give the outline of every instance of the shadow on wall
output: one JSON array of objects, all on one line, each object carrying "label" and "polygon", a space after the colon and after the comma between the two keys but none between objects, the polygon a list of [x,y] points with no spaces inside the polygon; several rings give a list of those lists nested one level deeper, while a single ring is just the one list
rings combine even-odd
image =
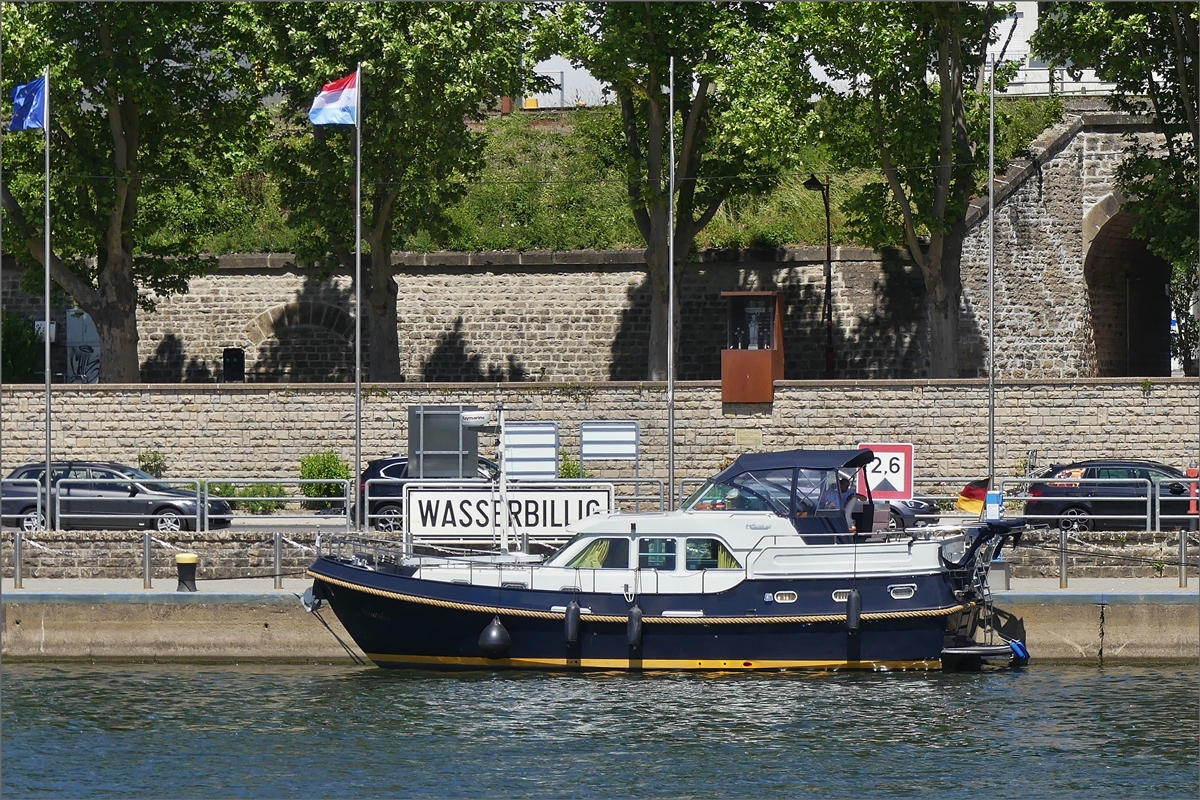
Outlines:
[{"label": "shadow on wall", "polygon": [[[681,326],[676,363],[678,380],[720,380],[722,351],[727,345],[728,300],[720,295],[727,291],[781,291],[784,302],[785,377],[789,380],[822,379],[825,375],[827,336],[823,323],[824,279],[820,265],[801,269],[776,262],[773,253],[762,255],[763,267],[741,267],[735,262],[690,265],[680,286]],[[886,252],[883,261],[858,264],[834,264],[836,291],[833,345],[837,378],[911,378],[921,375],[924,356],[921,340],[924,296],[923,282],[915,266],[902,261],[897,253]],[[627,292],[627,307],[611,348],[610,381],[641,381],[647,378],[649,358],[650,302],[651,289],[648,278]],[[855,312],[852,320],[838,313],[848,301]]]},{"label": "shadow on wall", "polygon": [[466,342],[463,332],[463,319],[460,315],[455,321],[453,330],[440,336],[437,345],[421,367],[421,380],[426,382],[517,382],[530,380],[527,370],[510,353],[506,370],[491,364],[485,371],[482,365],[482,356],[478,353],[468,355]]},{"label": "shadow on wall", "polygon": [[[246,379],[255,382],[350,382],[354,381],[355,349],[354,345],[353,292],[351,287],[341,288],[330,278],[314,276],[306,278],[294,301],[271,309],[259,317],[258,325],[267,335],[247,357]],[[364,374],[369,374],[367,332],[364,325],[362,351]]]},{"label": "shadow on wall", "polygon": [[156,348],[155,353],[141,364],[140,371],[144,381],[158,383],[209,382],[214,381],[214,374],[207,362],[194,356],[189,358],[185,354],[184,343],[176,334],[172,333],[165,336]]}]

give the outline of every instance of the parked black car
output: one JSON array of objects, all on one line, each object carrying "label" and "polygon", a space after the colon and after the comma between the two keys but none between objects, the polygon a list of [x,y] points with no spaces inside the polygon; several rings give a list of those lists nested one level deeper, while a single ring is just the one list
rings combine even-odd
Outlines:
[{"label": "parked black car", "polygon": [[[407,456],[396,456],[370,461],[360,476],[360,496],[367,498],[371,525],[377,530],[385,532],[401,531],[403,515],[403,483],[390,482],[407,480],[409,476]],[[499,468],[497,464],[481,457],[478,461],[477,474],[479,478],[492,482],[499,479]],[[364,522],[356,507],[358,522]],[[368,480],[382,480],[372,483],[368,486]]]},{"label": "parked black car", "polygon": [[[1054,466],[1044,471],[1027,489],[1031,498],[1025,503],[1024,514],[1034,522],[1048,521],[1065,531],[1077,531],[1101,529],[1134,530],[1147,528],[1147,497],[1150,497],[1151,527],[1156,521],[1153,494],[1147,480],[1158,480],[1161,515],[1169,518],[1164,526],[1194,529],[1196,520],[1180,519],[1188,514],[1191,501],[1189,479],[1177,469],[1152,461],[1133,459],[1095,459]],[[1125,519],[1107,519],[1103,517],[1125,517]]]},{"label": "parked black car", "polygon": [[[48,503],[45,498],[45,464],[22,465],[13,470],[0,488],[0,518],[3,524],[17,526],[26,531],[45,530],[46,516],[55,514],[55,501],[61,497],[60,528],[133,530],[151,528],[165,533],[193,528],[197,521],[197,494],[185,487],[172,486],[138,469],[114,463],[69,461],[52,463],[52,489]],[[210,497],[207,506],[209,528],[230,526],[230,505],[224,500]],[[17,479],[38,481],[39,485],[14,483]],[[38,493],[43,497],[40,516],[38,510]]]},{"label": "parked black car", "polygon": [[939,521],[936,515],[939,510],[934,499],[914,496],[911,500],[889,500],[890,509],[889,530],[903,530],[934,525]]}]

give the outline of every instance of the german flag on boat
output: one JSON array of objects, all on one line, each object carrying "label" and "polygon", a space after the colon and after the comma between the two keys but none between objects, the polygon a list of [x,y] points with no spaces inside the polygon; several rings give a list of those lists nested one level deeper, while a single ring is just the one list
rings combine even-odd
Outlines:
[{"label": "german flag on boat", "polygon": [[968,483],[960,493],[956,503],[956,509],[970,513],[982,515],[984,509],[987,492],[990,486],[990,475],[989,477]]}]

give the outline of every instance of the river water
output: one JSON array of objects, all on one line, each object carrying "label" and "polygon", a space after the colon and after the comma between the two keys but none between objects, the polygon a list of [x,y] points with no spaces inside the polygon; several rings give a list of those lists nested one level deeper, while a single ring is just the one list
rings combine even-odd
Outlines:
[{"label": "river water", "polygon": [[382,670],[371,667],[88,664],[3,664],[0,674],[2,708],[0,790],[5,797],[239,798],[454,797],[746,797],[1153,798],[1196,797],[1200,790],[1198,674],[1195,666],[1102,667],[1035,664],[1025,670],[967,674],[915,673],[629,674],[445,673]]}]

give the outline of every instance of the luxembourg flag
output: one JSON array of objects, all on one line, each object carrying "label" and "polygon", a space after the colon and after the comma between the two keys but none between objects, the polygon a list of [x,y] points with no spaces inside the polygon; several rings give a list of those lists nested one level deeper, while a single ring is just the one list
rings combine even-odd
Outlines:
[{"label": "luxembourg flag", "polygon": [[356,125],[358,94],[358,70],[341,79],[325,84],[319,94],[315,97],[309,113],[310,122],[315,125],[343,124],[348,125]]}]

